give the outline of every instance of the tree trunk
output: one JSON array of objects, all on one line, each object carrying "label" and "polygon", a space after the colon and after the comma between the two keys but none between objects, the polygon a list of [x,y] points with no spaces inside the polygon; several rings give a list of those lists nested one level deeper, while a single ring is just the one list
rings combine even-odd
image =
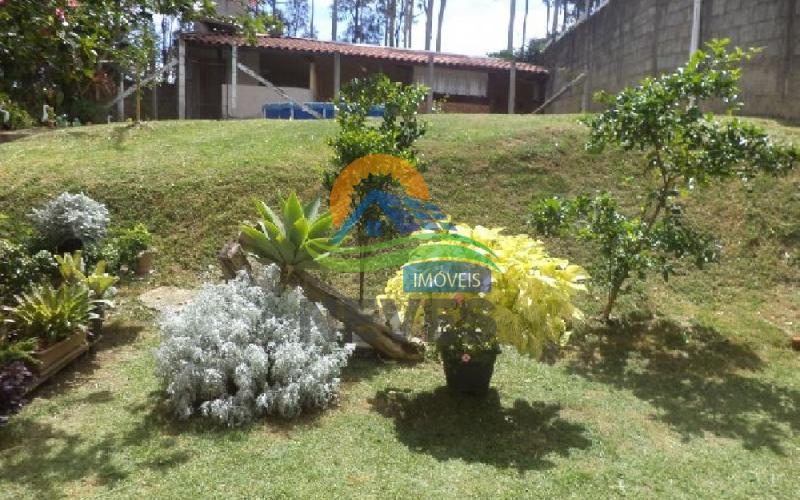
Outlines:
[{"label": "tree trunk", "polygon": [[289,276],[289,283],[302,287],[308,299],[323,304],[331,315],[344,324],[346,329],[356,334],[378,351],[394,359],[410,361],[421,361],[424,356],[424,344],[414,342],[393,332],[389,327],[362,311],[332,288],[303,271],[296,271]]},{"label": "tree trunk", "polygon": [[332,27],[331,31],[332,33],[331,37],[332,41],[337,41],[337,32],[338,10],[338,0],[333,0],[331,11],[332,13],[331,17]]},{"label": "tree trunk", "polygon": [[567,0],[563,0],[562,19],[562,25],[561,30],[562,32],[566,31],[567,18],[568,14],[568,5]]},{"label": "tree trunk", "polygon": [[432,35],[433,19],[433,14],[434,0],[426,0],[425,8],[426,22],[426,27],[425,50],[430,52],[431,46]]},{"label": "tree trunk", "polygon": [[554,0],[554,4],[552,22],[551,36],[556,39],[558,32],[558,26],[559,10],[560,0]]},{"label": "tree trunk", "polygon": [[550,38],[549,37],[551,33],[550,31],[551,9],[551,0],[548,0],[546,3],[547,12],[546,31],[546,37]]},{"label": "tree trunk", "polygon": [[527,21],[529,10],[529,0],[525,0],[525,7],[523,20],[522,39],[522,47],[521,45],[523,56],[526,52],[527,36]]},{"label": "tree trunk", "polygon": [[610,317],[611,312],[613,308],[618,297],[619,292],[621,288],[622,282],[613,283],[608,295],[606,304],[601,314],[601,317],[604,322],[608,322]]},{"label": "tree trunk", "polygon": [[443,18],[445,10],[446,4],[446,0],[440,0],[440,4],[438,20],[437,31],[436,48],[436,52],[441,52],[442,42],[442,32]]},{"label": "tree trunk", "polygon": [[510,0],[510,13],[508,29],[508,40],[507,49],[511,54],[512,58],[514,47],[513,45],[514,41],[514,32],[515,12],[516,0]]},{"label": "tree trunk", "polygon": [[388,46],[393,47],[395,46],[395,36],[396,14],[396,0],[388,0],[388,8],[387,12],[388,20],[387,38],[388,42]]},{"label": "tree trunk", "polygon": [[406,0],[407,14],[405,20],[404,45],[405,48],[410,48],[412,44],[412,32],[414,12],[414,0]]}]

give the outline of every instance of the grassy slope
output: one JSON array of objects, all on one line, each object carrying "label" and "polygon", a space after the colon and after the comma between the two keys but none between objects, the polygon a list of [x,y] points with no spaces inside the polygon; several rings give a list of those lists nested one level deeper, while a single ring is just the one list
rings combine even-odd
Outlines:
[{"label": "grassy slope", "polygon": [[[551,367],[506,354],[500,363],[495,384],[500,394],[483,407],[435,392],[443,377],[435,364],[393,368],[361,360],[350,370],[340,409],[294,425],[271,422],[240,431],[213,431],[196,424],[172,424],[159,409],[149,350],[158,343],[146,314],[126,298],[112,338],[95,360],[63,375],[0,434],[0,489],[12,495],[97,494],[180,496],[199,494],[413,495],[436,496],[549,494],[716,495],[786,495],[798,488],[795,465],[800,459],[800,361],[786,346],[786,333],[798,332],[800,271],[784,257],[796,253],[800,236],[799,176],[782,181],[757,180],[750,193],[734,184],[698,193],[705,206],[695,217],[724,236],[726,265],[664,284],[657,282],[645,299],[627,299],[624,308],[646,305],[661,319],[615,332],[587,329],[566,357]],[[323,140],[335,131],[330,123],[244,122],[164,123],[137,129],[104,126],[57,132],[0,146],[0,211],[21,215],[33,204],[64,189],[81,190],[109,204],[117,223],[145,220],[159,236],[161,282],[193,282],[240,220],[250,215],[249,198],[256,195],[272,202],[293,188],[305,195],[321,194],[317,173],[329,154]],[[526,208],[532,196],[610,189],[632,204],[625,177],[636,175],[635,158],[615,153],[593,158],[580,151],[585,134],[572,117],[437,116],[421,147],[431,166],[426,175],[436,200],[458,220],[525,231]],[[553,251],[583,262],[590,252],[568,242],[551,242]],[[781,138],[798,140],[800,131],[764,121]],[[353,281],[339,278],[344,289]]]}]

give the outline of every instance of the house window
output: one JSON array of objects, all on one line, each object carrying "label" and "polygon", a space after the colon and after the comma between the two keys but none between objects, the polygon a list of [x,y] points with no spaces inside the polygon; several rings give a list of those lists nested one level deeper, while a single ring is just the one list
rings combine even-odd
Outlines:
[{"label": "house window", "polygon": [[454,69],[437,67],[434,68],[434,80],[431,85],[427,80],[428,67],[424,66],[414,66],[414,82],[426,85],[432,88],[434,93],[451,95],[456,96],[465,96],[486,97],[488,85],[488,73],[479,71]]}]

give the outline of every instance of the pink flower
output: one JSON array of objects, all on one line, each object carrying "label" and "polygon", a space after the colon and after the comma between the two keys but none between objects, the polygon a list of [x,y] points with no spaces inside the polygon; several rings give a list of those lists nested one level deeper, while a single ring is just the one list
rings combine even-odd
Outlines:
[{"label": "pink flower", "polygon": [[471,360],[471,356],[467,353],[463,353],[461,359],[462,363],[469,363]]},{"label": "pink flower", "polygon": [[63,21],[65,17],[64,9],[63,9],[59,7],[55,9],[55,14],[59,19]]},{"label": "pink flower", "polygon": [[459,293],[458,293],[453,296],[453,300],[455,301],[457,305],[462,305],[465,301],[465,297],[463,294]]},{"label": "pink flower", "polygon": [[76,8],[80,5],[79,4],[78,0],[68,0],[67,2],[67,6],[71,8]]}]

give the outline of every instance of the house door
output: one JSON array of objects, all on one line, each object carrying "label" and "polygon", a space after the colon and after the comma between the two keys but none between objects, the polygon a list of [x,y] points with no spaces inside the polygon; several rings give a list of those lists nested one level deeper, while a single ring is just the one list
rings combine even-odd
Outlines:
[{"label": "house door", "polygon": [[191,59],[189,97],[190,107],[187,118],[196,119],[222,119],[222,86],[225,82],[225,62],[207,59]]}]

